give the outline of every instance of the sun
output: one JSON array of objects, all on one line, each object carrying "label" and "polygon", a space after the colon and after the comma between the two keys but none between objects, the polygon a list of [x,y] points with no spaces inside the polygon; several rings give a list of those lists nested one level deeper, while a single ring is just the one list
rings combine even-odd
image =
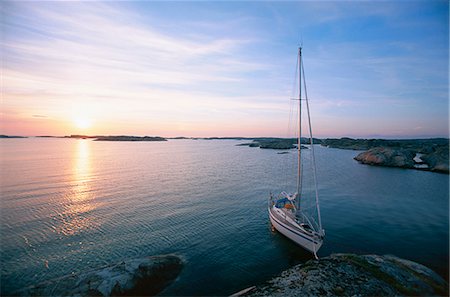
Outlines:
[{"label": "sun", "polygon": [[77,117],[79,118],[75,118],[74,121],[75,126],[80,129],[86,129],[92,126],[92,121],[90,119],[81,117]]}]

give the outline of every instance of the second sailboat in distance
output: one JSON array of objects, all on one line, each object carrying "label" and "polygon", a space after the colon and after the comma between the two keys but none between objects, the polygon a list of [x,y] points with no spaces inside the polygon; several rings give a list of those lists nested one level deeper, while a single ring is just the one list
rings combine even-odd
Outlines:
[{"label": "second sailboat in distance", "polygon": [[[298,48],[298,77],[299,89],[298,106],[299,110],[298,115],[297,172],[297,183],[295,192],[289,192],[283,191],[276,195],[270,194],[268,209],[271,225],[278,231],[305,249],[313,253],[317,259],[317,252],[322,245],[325,234],[321,221],[317,183],[317,178],[313,140],[308,100],[304,75],[304,69],[302,61],[302,47]],[[303,208],[302,185],[303,176],[302,171],[302,155],[301,150],[302,128],[302,101],[306,102],[306,109],[309,131],[309,141],[311,150],[312,176],[315,200],[314,207]],[[302,82],[305,97],[302,99]]]}]

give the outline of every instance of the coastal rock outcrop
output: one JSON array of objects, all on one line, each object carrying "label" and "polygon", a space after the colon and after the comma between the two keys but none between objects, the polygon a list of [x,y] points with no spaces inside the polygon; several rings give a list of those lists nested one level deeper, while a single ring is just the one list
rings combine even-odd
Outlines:
[{"label": "coastal rock outcrop", "polygon": [[365,152],[358,154],[354,159],[364,164],[384,166],[394,167],[409,168],[414,168],[415,163],[413,159],[416,154],[409,150],[405,149],[398,149],[383,147],[377,147],[369,150]]},{"label": "coastal rock outcrop", "polygon": [[439,146],[431,146],[414,149],[408,149],[388,147],[376,147],[368,150],[357,155],[354,159],[363,164],[382,166],[405,168],[411,168],[449,174],[449,149],[448,145],[441,145]]},{"label": "coastal rock outcrop", "polygon": [[279,276],[263,284],[242,291],[232,296],[425,296],[448,296],[448,283],[430,269],[420,264],[390,255],[379,256],[375,255],[334,254],[328,257],[317,260],[311,260],[303,264],[298,265],[285,271]]},{"label": "coastal rock outcrop", "polygon": [[85,273],[72,275],[53,280],[25,289],[18,294],[22,296],[150,296],[155,295],[177,278],[183,266],[182,261],[179,257],[172,255],[163,255],[130,260],[113,265],[103,267],[97,270]]}]

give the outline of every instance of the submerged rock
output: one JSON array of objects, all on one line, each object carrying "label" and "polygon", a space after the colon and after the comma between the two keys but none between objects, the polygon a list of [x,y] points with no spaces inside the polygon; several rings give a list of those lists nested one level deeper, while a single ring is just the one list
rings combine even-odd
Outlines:
[{"label": "submerged rock", "polygon": [[164,256],[157,256],[135,259],[104,267],[97,270],[77,275],[71,275],[43,283],[19,292],[20,296],[150,296],[158,293],[177,278],[182,268],[182,261],[179,257],[172,255],[166,255]]},{"label": "submerged rock", "polygon": [[357,296],[429,296],[433,295],[448,296],[448,283],[430,269],[420,264],[389,255],[382,256],[374,255],[334,254],[328,257],[317,260],[312,260],[294,267],[285,271],[279,276],[261,285],[239,292],[234,296]]}]

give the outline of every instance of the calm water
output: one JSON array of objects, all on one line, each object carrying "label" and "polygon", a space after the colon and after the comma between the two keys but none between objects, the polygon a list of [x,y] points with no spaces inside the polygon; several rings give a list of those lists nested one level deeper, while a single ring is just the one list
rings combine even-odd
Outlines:
[{"label": "calm water", "polygon": [[[270,231],[266,206],[269,191],[280,190],[291,170],[282,165],[295,154],[277,154],[277,151],[237,146],[240,141],[228,140],[174,140],[166,142],[98,142],[87,140],[30,138],[1,140],[1,294],[10,294],[21,288],[66,275],[90,270],[125,259],[161,254],[174,253],[183,257],[187,263],[178,281],[162,294],[169,295],[219,295],[228,294],[262,281],[297,263],[310,259],[310,255],[280,235]],[[444,276],[448,277],[449,201],[448,175],[426,172],[360,165],[352,159],[358,152],[317,147],[318,175],[320,187],[322,219],[327,236],[319,256],[340,252],[392,254],[425,264]]]}]

